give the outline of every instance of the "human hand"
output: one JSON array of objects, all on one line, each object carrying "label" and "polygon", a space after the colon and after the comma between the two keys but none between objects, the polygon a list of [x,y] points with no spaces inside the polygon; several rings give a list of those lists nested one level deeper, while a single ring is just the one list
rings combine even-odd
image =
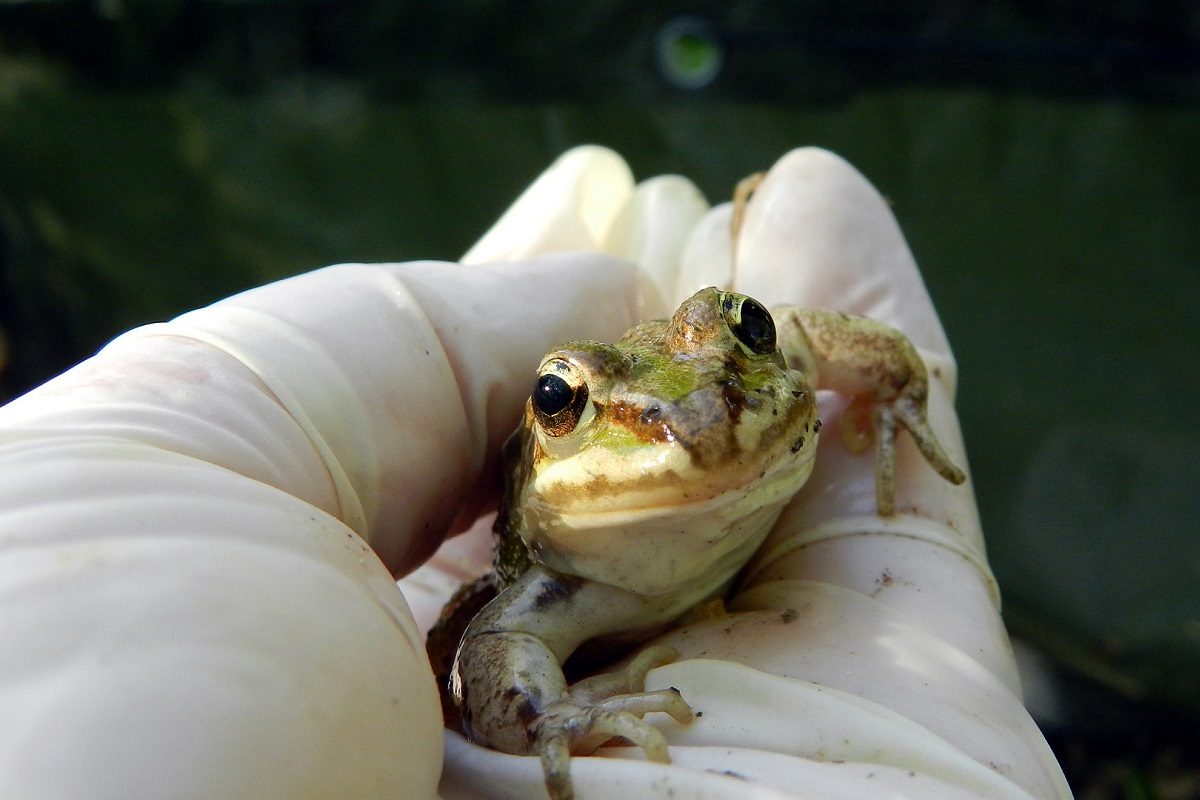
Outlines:
[{"label": "human hand", "polygon": [[[131,333],[91,361],[0,411],[0,719],[0,795],[25,797],[432,796],[440,771],[440,718],[419,635],[390,577],[420,563],[461,508],[464,523],[494,490],[494,456],[526,394],[530,364],[556,341],[581,336],[612,340],[639,317],[665,314],[687,289],[730,282],[763,300],[837,305],[799,290],[831,289],[903,310],[922,291],[914,269],[898,295],[880,267],[908,258],[901,238],[872,214],[855,215],[879,200],[846,166],[820,155],[816,175],[858,188],[833,205],[835,237],[807,231],[795,259],[827,249],[829,266],[839,264],[851,240],[863,269],[843,281],[823,271],[756,271],[746,249],[788,257],[786,231],[769,235],[773,189],[766,183],[751,208],[735,275],[728,253],[727,209],[708,214],[694,189],[680,179],[659,179],[633,196],[627,169],[609,154],[589,149],[566,157],[544,205],[497,226],[466,260],[511,259],[493,269],[421,264],[331,268],[248,293],[170,323]],[[995,612],[970,494],[951,492],[936,505],[901,458],[899,503],[956,523],[961,537],[942,541],[913,529],[855,528],[869,515],[869,459],[854,459],[824,444],[817,473],[777,531],[728,634],[700,624],[677,634],[686,657],[696,640],[729,646],[742,665],[686,658],[651,674],[651,689],[674,683],[705,716],[684,730],[665,725],[675,764],[668,767],[614,759],[579,759],[573,769],[579,793],[632,787],[700,786],[727,797],[765,788],[709,771],[728,769],[771,785],[876,793],[880,784],[829,755],[844,739],[882,752],[866,769],[921,796],[957,796],[955,792],[1063,794],[1062,780],[1010,688],[1016,682]],[[451,737],[444,791],[540,787],[538,764],[478,749]],[[973,732],[971,748],[956,748],[896,720],[889,706],[952,741]],[[934,400],[934,424],[944,441],[954,430],[945,398]],[[832,708],[804,704],[834,693],[795,681],[796,676],[844,690]],[[905,328],[918,344],[937,350],[935,317],[931,328]],[[408,596],[423,616],[440,601],[414,589]],[[647,269],[641,284],[632,269],[602,253],[633,257]],[[817,181],[809,195],[827,203],[839,195]],[[708,742],[737,745],[722,765]],[[554,250],[592,250],[594,255],[536,256]],[[766,741],[745,741],[745,726],[766,732]],[[459,537],[452,547],[477,546],[487,538]],[[981,753],[1014,781],[979,765]]]},{"label": "human hand", "polygon": [[[826,393],[821,414],[827,426],[813,475],[752,562],[729,616],[684,626],[655,641],[680,650],[680,660],[652,672],[646,690],[676,687],[703,716],[684,727],[663,716],[655,722],[671,742],[671,766],[642,761],[636,748],[607,748],[604,758],[572,759],[572,779],[579,796],[647,795],[652,791],[727,797],[790,796],[797,790],[842,796],[984,797],[1069,797],[1062,774],[1019,698],[1019,686],[985,554],[972,490],[953,487],[931,471],[905,436],[898,457],[897,515],[876,515],[873,458],[849,453],[835,435],[845,400]],[[783,303],[840,309],[872,317],[901,329],[921,350],[932,377],[930,421],[957,464],[966,463],[952,403],[956,371],[950,350],[908,248],[882,198],[849,165],[821,150],[797,150],[779,162],[753,198],[734,257],[728,204],[708,211],[690,183],[673,177],[650,180],[631,195],[612,194],[613,176],[626,168],[603,151],[580,150],[563,157],[467,256],[491,260],[527,256],[558,247],[549,232],[530,229],[558,192],[609,198],[616,222],[595,246],[643,265],[646,316],[666,315],[693,290],[712,284],[750,294],[770,306]],[[444,796],[522,796],[538,792],[543,778],[539,762],[484,750],[449,733]],[[425,627],[435,619],[448,591],[487,568],[490,539],[483,524],[470,535],[450,541],[430,564],[401,583]]]}]

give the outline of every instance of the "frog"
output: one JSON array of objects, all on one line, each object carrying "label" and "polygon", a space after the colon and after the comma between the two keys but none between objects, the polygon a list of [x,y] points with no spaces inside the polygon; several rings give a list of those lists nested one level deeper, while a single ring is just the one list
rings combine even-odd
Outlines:
[{"label": "frog", "polygon": [[[648,644],[622,668],[569,681],[563,666],[580,653],[621,654],[644,644],[691,613],[729,595],[741,571],[811,474],[821,436],[816,390],[831,388],[852,398],[846,418],[868,421],[877,439],[875,471],[878,512],[893,515],[896,435],[907,429],[930,467],[953,485],[965,481],[965,473],[951,461],[927,421],[928,373],[916,349],[902,333],[879,322],[837,311],[784,306],[772,311],[747,295],[707,286],[686,299],[669,318],[640,322],[613,344],[578,339],[556,347],[541,359],[521,421],[503,449],[505,483],[496,520],[492,571],[456,592],[427,638],[429,654],[439,678],[447,721],[474,742],[503,752],[539,757],[551,800],[571,799],[570,759],[589,754],[614,738],[639,747],[650,761],[669,762],[666,736],[645,717],[662,712],[687,725],[695,712],[676,689],[645,690],[646,673],[679,657],[671,647]],[[843,427],[843,440],[854,450],[863,450],[862,430]]]}]

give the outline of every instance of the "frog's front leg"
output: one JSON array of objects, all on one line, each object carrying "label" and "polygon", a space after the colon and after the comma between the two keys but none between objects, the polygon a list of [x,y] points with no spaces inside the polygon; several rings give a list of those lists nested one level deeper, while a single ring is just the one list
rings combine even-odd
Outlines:
[{"label": "frog's front leg", "polygon": [[626,591],[588,580],[560,575],[536,565],[486,607],[470,624],[460,646],[452,674],[451,693],[461,712],[466,734],[474,741],[512,754],[540,756],[551,797],[559,800],[572,797],[569,769],[570,755],[587,755],[610,739],[619,736],[642,748],[650,760],[669,761],[663,734],[641,718],[648,713],[662,710],[681,722],[691,721],[692,711],[676,690],[643,692],[647,670],[672,660],[676,654],[669,648],[650,648],[623,671],[587,679],[569,688],[560,665],[584,640],[667,620],[679,612],[660,600],[643,598]]},{"label": "frog's front leg", "polygon": [[842,435],[851,450],[862,450],[869,442],[870,430],[858,423],[864,417],[870,418],[877,436],[876,479],[877,507],[882,516],[894,513],[895,434],[900,426],[908,430],[926,461],[946,480],[956,485],[965,481],[965,473],[950,461],[927,421],[928,376],[924,364],[910,340],[897,330],[876,321],[836,311],[787,307],[774,310],[780,345],[789,365],[808,375],[813,384],[854,398],[843,416]]}]

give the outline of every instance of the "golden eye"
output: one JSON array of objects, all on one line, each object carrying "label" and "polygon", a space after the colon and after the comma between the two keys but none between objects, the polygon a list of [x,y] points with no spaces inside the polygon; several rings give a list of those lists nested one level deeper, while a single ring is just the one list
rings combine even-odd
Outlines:
[{"label": "golden eye", "polygon": [[769,312],[757,301],[744,295],[724,293],[721,302],[722,311],[730,330],[739,341],[755,354],[766,355],[776,351],[776,334],[774,322]]},{"label": "golden eye", "polygon": [[540,369],[531,398],[534,415],[538,423],[547,434],[553,437],[563,436],[575,429],[585,409],[589,394],[587,384],[579,370],[565,359],[551,359]]}]

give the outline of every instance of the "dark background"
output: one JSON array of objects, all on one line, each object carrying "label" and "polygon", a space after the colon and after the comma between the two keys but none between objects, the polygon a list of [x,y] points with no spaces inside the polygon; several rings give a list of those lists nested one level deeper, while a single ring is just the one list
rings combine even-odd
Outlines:
[{"label": "dark background", "polygon": [[1057,703],[1034,705],[1079,797],[1200,798],[1200,378],[1200,5],[1182,2],[1058,3],[834,3],[289,2],[242,0],[0,2],[0,401],[26,390],[93,352],[123,329],[164,318],[260,283],[334,262],[458,257],[536,174],[569,146],[592,141],[618,149],[640,177],[675,171],[693,178],[713,202],[726,198],[735,181],[799,145],[818,144],[846,156],[888,196],[921,265],[960,362],[960,408],[991,554],[1011,630],[1043,656],[1056,679]]}]

